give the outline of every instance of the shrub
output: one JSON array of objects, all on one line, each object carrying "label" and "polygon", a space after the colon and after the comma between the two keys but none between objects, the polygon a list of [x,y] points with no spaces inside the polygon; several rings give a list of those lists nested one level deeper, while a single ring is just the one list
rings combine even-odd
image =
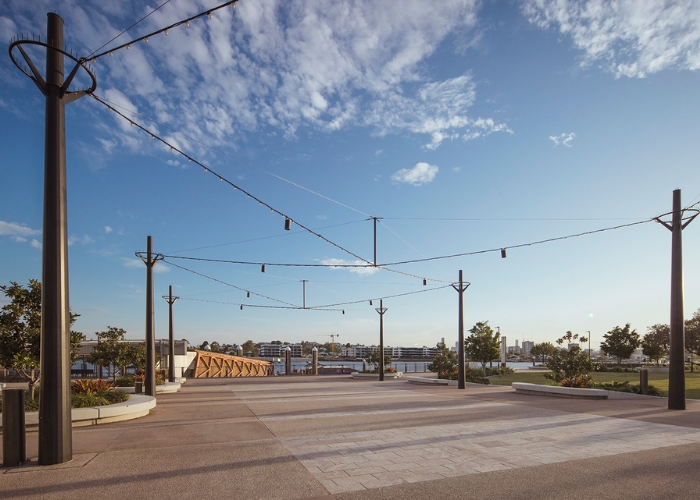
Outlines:
[{"label": "shrub", "polygon": [[113,384],[116,387],[133,387],[135,378],[133,375],[124,375],[117,378],[116,379]]},{"label": "shrub", "polygon": [[486,378],[484,370],[467,368],[465,370],[465,378],[467,382],[477,383],[482,384],[490,384],[489,378]]},{"label": "shrub", "polygon": [[129,394],[122,390],[117,389],[113,390],[107,391],[103,393],[99,393],[99,397],[100,396],[107,400],[109,404],[119,403],[129,400]]},{"label": "shrub", "polygon": [[71,387],[71,392],[76,394],[91,393],[97,393],[109,391],[113,386],[111,383],[101,379],[89,380],[76,380],[72,382]]},{"label": "shrub", "polygon": [[607,365],[603,363],[600,363],[595,365],[594,370],[600,372],[607,372],[608,370],[608,369]]},{"label": "shrub", "polygon": [[566,387],[583,388],[589,388],[593,386],[594,380],[590,376],[586,375],[580,375],[582,376],[566,378],[561,381],[561,385]]},{"label": "shrub", "polygon": [[89,392],[85,392],[81,393],[73,393],[71,399],[73,408],[83,408],[108,405],[109,401],[105,398],[95,393]]},{"label": "shrub", "polygon": [[507,367],[499,367],[497,368],[487,368],[485,371],[485,376],[508,375],[513,374],[514,372],[513,368]]}]

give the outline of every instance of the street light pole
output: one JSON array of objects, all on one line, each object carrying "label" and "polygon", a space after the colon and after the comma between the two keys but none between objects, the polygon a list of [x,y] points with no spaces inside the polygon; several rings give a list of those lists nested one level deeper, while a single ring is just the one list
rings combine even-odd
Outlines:
[{"label": "street light pole", "polygon": [[686,410],[685,383],[684,332],[683,289],[682,252],[682,230],[700,213],[695,209],[695,214],[683,223],[683,211],[681,207],[681,190],[677,189],[673,191],[673,202],[672,221],[670,225],[659,218],[654,219],[672,232],[671,292],[670,323],[670,349],[668,409]]},{"label": "street light pole", "polygon": [[172,292],[172,284],[169,287],[169,295],[161,297],[169,303],[169,352],[168,375],[169,382],[175,382],[174,365],[175,354],[174,353],[174,341],[173,318],[173,305],[175,301],[179,299],[179,297],[173,297]]},{"label": "street light pole", "polygon": [[459,272],[459,285],[452,285],[459,295],[459,308],[458,331],[458,389],[465,389],[465,364],[464,341],[464,331],[463,308],[463,294],[470,285],[470,283],[463,284],[463,273],[461,269]]},{"label": "street light pole", "polygon": [[147,251],[145,255],[142,251],[136,253],[143,261],[147,268],[146,293],[146,322],[145,326],[146,350],[145,394],[149,396],[156,396],[155,355],[154,316],[153,268],[159,260],[163,260],[163,255],[159,254],[154,255],[152,251],[152,236],[147,236]]},{"label": "street light pole", "polygon": [[[38,464],[43,465],[54,465],[72,460],[72,434],[70,380],[70,322],[68,266],[67,196],[65,105],[95,90],[97,85],[95,77],[83,59],[78,59],[64,49],[64,21],[56,13],[48,13],[46,39],[18,35],[12,39],[9,48],[9,55],[15,66],[33,81],[45,97],[45,135],[42,270],[41,322],[40,333],[40,371],[41,375],[38,438]],[[42,76],[22,45],[37,45],[46,48],[46,73]],[[91,88],[70,92],[69,87],[80,67],[84,69],[92,80]],[[77,63],[65,79],[65,56]],[[14,51],[16,49],[25,61],[21,63]]]},{"label": "street light pole", "polygon": [[379,348],[380,352],[379,373],[379,380],[384,382],[384,347],[383,324],[383,317],[387,310],[387,308],[383,308],[383,301],[384,300],[380,299],[380,307],[375,309],[379,313],[380,317],[380,344]]}]

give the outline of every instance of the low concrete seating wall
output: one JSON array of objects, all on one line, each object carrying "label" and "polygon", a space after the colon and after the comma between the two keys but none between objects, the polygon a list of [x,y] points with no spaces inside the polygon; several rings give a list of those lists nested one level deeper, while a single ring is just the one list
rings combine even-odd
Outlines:
[{"label": "low concrete seating wall", "polygon": [[[132,395],[128,401],[109,405],[86,408],[75,408],[71,410],[72,422],[73,427],[89,426],[138,418],[147,415],[156,405],[156,398],[151,396],[139,395]],[[25,424],[27,429],[38,428],[39,419],[38,412],[27,412],[25,415]]]},{"label": "low concrete seating wall", "polygon": [[651,398],[656,396],[643,395],[639,394],[616,391],[610,391],[601,389],[577,388],[558,386],[547,386],[528,383],[523,383],[513,382],[512,387],[517,393],[535,395],[566,398],[587,399],[628,399]]}]

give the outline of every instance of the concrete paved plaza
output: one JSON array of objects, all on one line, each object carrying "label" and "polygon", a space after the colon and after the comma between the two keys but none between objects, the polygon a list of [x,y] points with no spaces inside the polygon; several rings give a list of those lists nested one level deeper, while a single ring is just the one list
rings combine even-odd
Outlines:
[{"label": "concrete paved plaza", "polygon": [[[700,484],[700,402],[688,401],[688,411],[667,411],[665,399],[611,400],[586,401],[515,394],[509,387],[470,386],[462,392],[454,387],[413,385],[401,380],[376,381],[354,380],[346,376],[298,377],[247,379],[189,380],[178,394],[158,396],[157,408],[141,420],[73,429],[74,461],[68,464],[38,468],[35,458],[28,466],[0,470],[0,498],[197,498],[217,496],[228,498],[504,498],[696,498]],[[28,455],[36,458],[37,432],[27,433]]]}]

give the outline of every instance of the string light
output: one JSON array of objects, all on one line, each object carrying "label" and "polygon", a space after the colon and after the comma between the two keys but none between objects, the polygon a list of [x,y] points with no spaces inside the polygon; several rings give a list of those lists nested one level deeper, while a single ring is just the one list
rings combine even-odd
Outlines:
[{"label": "string light", "polygon": [[211,12],[208,12],[207,15],[210,20],[213,18],[211,17],[213,17]]},{"label": "string light", "polygon": [[189,20],[185,21],[186,28],[187,27],[189,27]]},{"label": "string light", "polygon": [[145,43],[148,43],[149,42],[149,38],[147,37],[144,38]]},{"label": "string light", "polygon": [[265,273],[266,269],[266,268],[265,264],[262,264],[261,267],[261,272],[264,273]]},{"label": "string light", "polygon": [[[202,277],[213,281],[230,287],[242,291],[246,291],[245,289],[240,287],[224,281],[187,268],[179,265],[172,262],[163,260],[164,263]],[[255,292],[249,292],[256,296],[279,303],[285,305],[295,307],[297,305],[284,301],[268,296]]]},{"label": "string light", "polygon": [[[130,45],[127,45],[126,48],[126,50],[130,50]],[[94,58],[93,61],[94,63]]]},{"label": "string light", "polygon": [[249,299],[250,296],[250,293],[248,290],[246,295]]},{"label": "string light", "polygon": [[501,258],[506,258],[506,250],[507,249],[503,248],[501,250]]},{"label": "string light", "polygon": [[111,58],[113,55],[113,54],[110,50],[109,55]]},{"label": "string light", "polygon": [[163,31],[165,36],[168,36],[169,32],[168,34],[168,29],[166,29]]},{"label": "string light", "polygon": [[284,229],[288,231],[291,229],[291,219],[287,218],[285,220],[285,224]]}]

